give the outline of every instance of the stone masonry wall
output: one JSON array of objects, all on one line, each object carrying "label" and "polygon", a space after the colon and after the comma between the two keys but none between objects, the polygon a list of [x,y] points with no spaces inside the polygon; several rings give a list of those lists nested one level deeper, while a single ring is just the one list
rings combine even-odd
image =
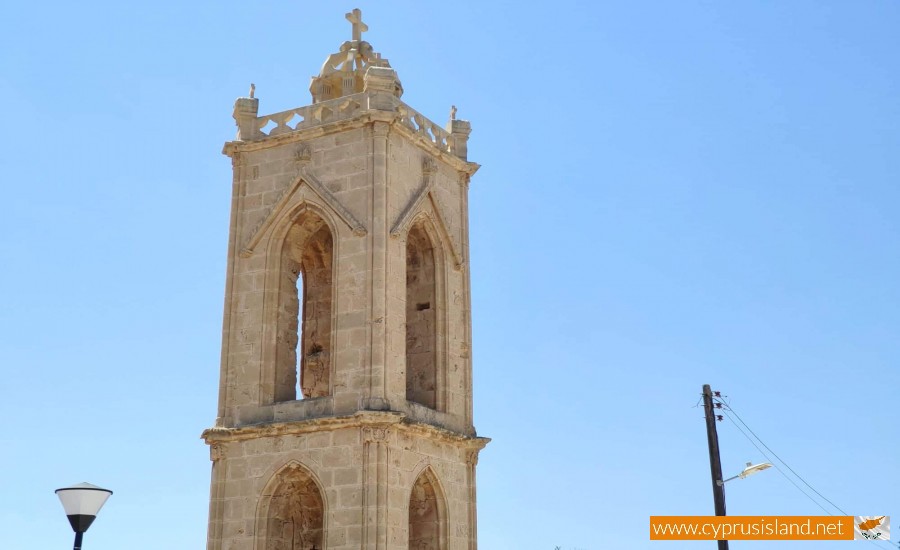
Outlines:
[{"label": "stone masonry wall", "polygon": [[[312,220],[320,219],[331,235],[334,267],[330,323],[323,309],[329,300],[322,295],[314,320],[303,319],[306,342],[300,342],[301,352],[316,362],[316,383],[302,385],[313,402],[295,406],[285,414],[306,417],[324,412],[351,412],[370,396],[383,395],[392,408],[407,411],[406,356],[407,289],[405,285],[407,226],[398,237],[378,237],[375,233],[386,232],[423,188],[423,160],[434,154],[412,143],[400,128],[387,126],[378,132],[369,124],[326,135],[278,144],[275,148],[256,145],[236,154],[237,180],[235,241],[241,254],[235,260],[226,332],[224,422],[237,425],[275,419],[271,405],[295,398],[297,382],[287,371],[298,346],[289,335],[291,313],[300,306],[279,298],[279,293],[289,295],[298,257],[292,256],[290,243],[303,239],[294,234]],[[438,160],[430,191],[417,212],[426,217],[443,260],[438,282],[434,323],[440,327],[435,353],[444,370],[438,385],[442,392],[426,404],[447,412],[448,428],[467,430],[470,395],[465,288],[465,268],[461,268],[463,233],[460,202],[463,192],[457,171]],[[372,295],[373,284],[385,286],[383,314],[376,311],[378,295]],[[335,203],[365,228],[363,235],[334,207]],[[387,218],[375,220],[377,201],[386,201]],[[305,182],[313,178],[321,187],[320,191]],[[320,331],[314,338],[307,330],[314,326]],[[329,331],[331,337],[317,337]]]},{"label": "stone masonry wall", "polygon": [[[235,260],[230,335],[231,341],[225,358],[231,387],[226,402],[226,418],[231,422],[266,420],[256,408],[295,397],[296,380],[287,375],[298,344],[287,334],[297,325],[287,320],[301,306],[290,303],[296,287],[292,272],[305,271],[304,287],[308,308],[304,314],[302,352],[319,370],[316,382],[304,381],[303,386],[308,398],[332,394],[356,405],[365,376],[363,367],[367,346],[367,270],[366,236],[356,235],[309,185],[301,182],[301,168],[307,168],[356,219],[366,220],[370,204],[368,162],[369,141],[365,127],[353,130],[289,145],[240,153],[240,187],[236,236],[238,248],[243,250],[265,223],[270,223],[253,249]],[[303,246],[310,235],[298,236],[320,220],[328,229],[332,240],[330,252],[323,236],[312,248]],[[335,257],[341,269],[333,275],[333,288],[324,283]],[[308,250],[308,258],[294,248]],[[279,306],[279,294],[287,296]],[[284,254],[278,253],[285,242]]]},{"label": "stone masonry wall", "polygon": [[[423,473],[439,499],[447,550],[469,550],[471,484],[467,459],[470,452],[455,443],[413,433],[402,427],[388,428],[348,427],[320,432],[215,443],[216,465],[221,471],[219,493],[223,521],[220,539],[210,540],[210,549],[247,550],[268,550],[268,538],[282,539],[285,531],[272,528],[272,516],[302,518],[304,511],[285,509],[280,497],[285,477],[299,485],[312,515],[318,514],[316,498],[308,494],[313,484],[321,493],[326,538],[318,547],[322,550],[360,550],[379,539],[386,550],[406,550],[410,529],[410,500],[416,506],[419,495],[412,489]],[[371,513],[385,513],[387,531],[378,532],[374,521],[368,525],[362,520]],[[313,524],[308,530],[315,536]],[[312,485],[303,482],[308,476]]]},{"label": "stone masonry wall", "polygon": [[[476,549],[474,471],[477,452],[488,440],[476,438],[472,423],[467,248],[467,181],[477,167],[454,156],[390,113],[370,109],[353,119],[225,145],[235,170],[229,270],[225,310],[219,416],[216,427],[204,432],[213,459],[208,550],[299,550],[311,541],[321,550],[408,550],[411,538],[443,550]],[[410,392],[406,371],[411,368],[416,383]]]}]

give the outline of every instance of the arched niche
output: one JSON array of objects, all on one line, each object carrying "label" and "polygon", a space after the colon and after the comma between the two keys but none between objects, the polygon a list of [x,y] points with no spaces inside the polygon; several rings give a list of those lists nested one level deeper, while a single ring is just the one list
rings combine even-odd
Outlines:
[{"label": "arched niche", "polygon": [[413,550],[445,550],[447,546],[447,523],[446,504],[443,491],[433,470],[429,467],[420,473],[413,486],[410,494],[408,516],[408,549]]},{"label": "arched niche", "polygon": [[309,470],[297,462],[291,462],[274,475],[261,495],[257,525],[258,540],[256,546],[256,550],[308,550],[314,547],[320,550],[324,548],[325,534],[325,501],[320,485]]}]

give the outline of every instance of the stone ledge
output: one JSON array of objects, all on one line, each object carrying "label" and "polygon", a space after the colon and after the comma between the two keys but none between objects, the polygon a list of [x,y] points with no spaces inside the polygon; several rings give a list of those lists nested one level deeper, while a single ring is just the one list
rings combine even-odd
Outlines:
[{"label": "stone ledge", "polygon": [[344,132],[351,129],[361,128],[376,122],[385,122],[420,148],[427,151],[448,164],[454,169],[471,176],[481,167],[478,163],[465,160],[447,151],[441,149],[428,139],[406,125],[400,113],[389,111],[368,110],[362,111],[353,117],[263,138],[258,140],[236,141],[226,142],[222,151],[224,155],[234,158],[237,154],[279,147],[286,144],[302,142],[321,137]]},{"label": "stone ledge", "polygon": [[490,442],[489,438],[468,435],[411,419],[406,414],[395,411],[360,411],[351,415],[319,418],[290,422],[271,422],[231,428],[225,427],[215,427],[204,430],[200,437],[208,444],[248,440],[263,437],[276,437],[286,435],[297,435],[350,428],[394,428],[408,433],[428,436],[435,439],[458,444],[462,443],[474,450],[480,450]]}]

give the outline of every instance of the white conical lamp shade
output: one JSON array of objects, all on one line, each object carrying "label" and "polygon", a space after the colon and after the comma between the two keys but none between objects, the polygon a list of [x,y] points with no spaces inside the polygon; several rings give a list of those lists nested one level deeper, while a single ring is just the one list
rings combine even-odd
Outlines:
[{"label": "white conical lamp shade", "polygon": [[55,491],[61,502],[73,528],[77,533],[86,531],[108,498],[113,492],[88,483],[82,483],[73,486],[59,489]]}]

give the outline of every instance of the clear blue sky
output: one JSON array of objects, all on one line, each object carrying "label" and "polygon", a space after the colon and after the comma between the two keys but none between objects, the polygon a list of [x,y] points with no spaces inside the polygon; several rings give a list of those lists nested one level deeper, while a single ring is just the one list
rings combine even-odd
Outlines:
[{"label": "clear blue sky", "polygon": [[[494,440],[482,454],[478,472],[480,544],[486,550],[641,548],[711,548],[713,543],[649,542],[648,515],[713,513],[702,411],[694,407],[704,382],[725,393],[744,420],[807,481],[850,514],[900,514],[900,448],[896,397],[900,372],[900,2],[885,0],[551,2],[160,2],[14,2],[4,7],[0,52],[0,180],[4,205],[0,223],[0,361],[3,373],[0,512],[4,550],[70,548],[72,535],[53,489],[85,480],[116,491],[85,539],[86,550],[204,549],[210,464],[200,433],[215,422],[231,168],[220,147],[235,135],[231,104],[255,82],[262,114],[309,104],[308,79],[350,33],[343,13],[360,6],[371,29],[366,38],[398,69],[408,104],[442,124],[452,103],[473,126],[469,158],[484,164],[470,186],[476,427]],[[813,514],[822,512],[774,470],[727,485],[730,514]],[[765,458],[727,421],[719,426],[726,475]],[[733,548],[805,546],[800,543],[734,543]]]}]

